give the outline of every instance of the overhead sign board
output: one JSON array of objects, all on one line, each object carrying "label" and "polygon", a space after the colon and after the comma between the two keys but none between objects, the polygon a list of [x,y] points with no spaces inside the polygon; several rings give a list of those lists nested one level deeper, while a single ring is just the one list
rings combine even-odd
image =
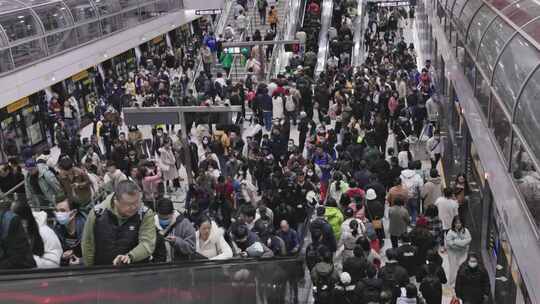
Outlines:
[{"label": "overhead sign board", "polygon": [[220,14],[222,13],[222,9],[208,9],[204,10],[196,10],[195,13],[197,15],[211,15]]},{"label": "overhead sign board", "polygon": [[377,6],[382,7],[396,7],[407,6],[407,7],[411,5],[409,1],[382,1],[380,2],[376,2]]}]

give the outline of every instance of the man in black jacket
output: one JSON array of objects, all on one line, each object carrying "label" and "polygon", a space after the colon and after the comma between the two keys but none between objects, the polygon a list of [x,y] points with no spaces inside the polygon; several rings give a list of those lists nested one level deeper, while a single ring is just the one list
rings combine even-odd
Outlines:
[{"label": "man in black jacket", "polygon": [[18,216],[9,210],[9,203],[4,201],[5,202],[0,202],[0,269],[34,268],[36,266],[27,236],[25,231]]},{"label": "man in black jacket", "polygon": [[393,248],[388,248],[386,254],[388,260],[384,267],[380,270],[379,274],[379,278],[383,279],[383,289],[391,293],[392,293],[394,299],[400,296],[400,288],[406,286],[409,282],[409,276],[407,270],[398,264],[398,253],[397,249]]},{"label": "man in black jacket", "polygon": [[351,284],[355,284],[366,277],[366,270],[368,266],[368,263],[364,255],[363,249],[360,245],[356,245],[353,250],[353,257],[350,257],[344,260],[343,265],[343,271],[349,273],[351,277]]},{"label": "man in black jacket", "polygon": [[402,236],[402,245],[397,249],[398,253],[398,261],[401,266],[407,270],[410,277],[415,276],[418,271],[419,266],[418,259],[419,261],[418,252],[418,248],[412,245],[410,241],[410,237],[407,233]]}]

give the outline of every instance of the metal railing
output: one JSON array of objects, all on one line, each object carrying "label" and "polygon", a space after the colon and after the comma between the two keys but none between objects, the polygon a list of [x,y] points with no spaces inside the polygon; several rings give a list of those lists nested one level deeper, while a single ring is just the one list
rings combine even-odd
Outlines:
[{"label": "metal railing", "polygon": [[[235,1],[233,0],[227,0],[224,7],[222,12],[219,17],[219,22],[218,20],[217,25],[214,29],[214,34],[217,36],[223,32],[231,10]],[[203,69],[202,57],[197,62],[190,82],[189,87],[191,89],[195,92],[197,92],[195,86],[195,81]]]},{"label": "metal railing", "polygon": [[15,186],[6,192],[0,194],[0,199],[9,198],[12,194],[16,196],[12,199],[17,199],[17,193],[14,192],[22,186],[24,186],[25,181],[24,180],[20,182]]},{"label": "metal railing", "polygon": [[[287,12],[284,18],[284,23],[275,40],[292,40],[296,32],[297,22],[300,19],[298,10],[301,5],[301,0],[289,0],[286,6],[286,10]],[[275,78],[284,68],[283,63],[289,61],[284,57],[288,56],[286,54],[284,45],[280,44],[274,49],[270,63],[270,69],[267,74],[267,80],[268,82],[271,78]],[[303,1],[304,5],[307,1]],[[305,4],[304,9],[305,11]]]},{"label": "metal railing", "polygon": [[[252,16],[248,16],[248,27],[243,31],[238,40],[240,41],[244,41],[246,37],[246,34],[250,34],[250,36],[253,36],[253,20]],[[235,70],[236,76],[238,76],[237,63],[238,60],[241,60],[241,56],[243,56],[243,54],[235,54],[234,53],[233,58],[231,65],[231,70],[227,76],[227,78],[232,80],[233,73],[232,69],[234,68]],[[257,1],[255,1],[254,0],[252,9],[254,13],[258,10],[256,5]]]}]

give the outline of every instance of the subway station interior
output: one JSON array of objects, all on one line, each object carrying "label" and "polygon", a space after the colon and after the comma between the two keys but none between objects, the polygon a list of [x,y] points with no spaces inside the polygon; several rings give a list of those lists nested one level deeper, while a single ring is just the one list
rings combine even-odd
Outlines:
[{"label": "subway station interior", "polygon": [[540,119],[540,37],[540,1],[529,0],[0,0],[0,303],[230,303],[285,304],[368,303],[523,304],[540,302]]}]

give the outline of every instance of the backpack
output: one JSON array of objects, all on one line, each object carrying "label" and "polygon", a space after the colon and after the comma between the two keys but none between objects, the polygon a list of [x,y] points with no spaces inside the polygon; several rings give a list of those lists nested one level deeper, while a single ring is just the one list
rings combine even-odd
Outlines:
[{"label": "backpack", "polygon": [[370,285],[366,284],[366,286],[363,292],[362,303],[377,302],[377,304],[380,300],[380,296],[381,290],[372,285]]},{"label": "backpack", "polygon": [[415,181],[414,177],[412,178],[408,178],[403,180],[404,184],[406,187],[409,193],[409,197],[412,198],[418,198],[419,196],[420,190],[418,186]]},{"label": "backpack", "polygon": [[225,97],[224,96],[224,91],[222,85],[217,81],[215,81],[214,84],[215,91],[217,95],[221,98]]},{"label": "backpack", "polygon": [[215,88],[213,83],[210,79],[206,79],[203,84],[204,91],[206,94],[210,94],[211,96],[215,96]]},{"label": "backpack", "polygon": [[257,0],[257,6],[259,10],[263,10],[264,9],[268,6],[268,4],[266,0]]},{"label": "backpack", "polygon": [[326,275],[320,276],[318,281],[316,285],[317,289],[315,295],[316,303],[331,303],[334,292],[335,286],[338,283],[333,276],[334,269],[332,264],[332,271]]},{"label": "backpack", "polygon": [[245,84],[246,87],[250,92],[253,88],[253,82],[252,75],[247,75],[246,77]]},{"label": "backpack", "polygon": [[292,95],[287,95],[286,98],[285,107],[287,111],[287,112],[291,112],[295,111],[296,106],[294,101]]}]

